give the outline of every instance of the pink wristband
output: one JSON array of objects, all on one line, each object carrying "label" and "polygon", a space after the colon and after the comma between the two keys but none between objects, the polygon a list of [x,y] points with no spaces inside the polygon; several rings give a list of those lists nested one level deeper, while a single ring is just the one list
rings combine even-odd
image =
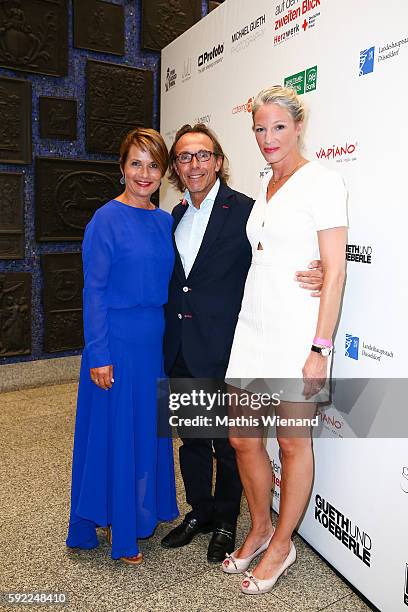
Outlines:
[{"label": "pink wristband", "polygon": [[313,344],[320,346],[324,346],[328,348],[332,348],[333,346],[333,344],[331,340],[328,340],[323,338],[315,337],[313,341]]}]

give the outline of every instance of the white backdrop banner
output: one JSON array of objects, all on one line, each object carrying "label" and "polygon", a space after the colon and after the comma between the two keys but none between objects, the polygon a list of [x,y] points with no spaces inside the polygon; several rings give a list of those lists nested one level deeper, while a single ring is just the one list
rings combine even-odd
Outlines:
[{"label": "white backdrop banner", "polygon": [[[162,51],[161,131],[169,147],[176,132],[185,123],[204,122],[216,132],[230,161],[231,187],[256,198],[265,164],[251,130],[252,99],[260,89],[273,84],[286,84],[298,89],[310,113],[305,135],[305,156],[340,171],[349,191],[348,273],[342,312],[335,343],[334,375],[339,378],[368,379],[350,414],[344,415],[335,403],[321,414],[321,427],[315,440],[316,476],[308,508],[299,530],[302,536],[383,612],[408,612],[408,413],[405,395],[391,388],[379,399],[372,384],[377,379],[408,379],[407,346],[408,281],[405,267],[408,217],[406,154],[408,127],[405,110],[408,94],[408,50],[408,2],[404,0],[278,0],[228,0]],[[275,476],[274,507],[279,508],[280,465],[275,441],[270,440],[268,447]],[[161,206],[170,211],[182,196],[164,182],[161,192]],[[393,436],[381,437],[392,428]]]}]

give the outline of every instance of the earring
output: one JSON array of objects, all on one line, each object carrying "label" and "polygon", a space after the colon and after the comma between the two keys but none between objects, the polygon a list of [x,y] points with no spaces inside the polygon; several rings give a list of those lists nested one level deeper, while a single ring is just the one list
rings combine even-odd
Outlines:
[{"label": "earring", "polygon": [[123,186],[124,185],[126,184],[126,180],[124,175],[122,175],[122,177],[120,178],[120,182]]}]

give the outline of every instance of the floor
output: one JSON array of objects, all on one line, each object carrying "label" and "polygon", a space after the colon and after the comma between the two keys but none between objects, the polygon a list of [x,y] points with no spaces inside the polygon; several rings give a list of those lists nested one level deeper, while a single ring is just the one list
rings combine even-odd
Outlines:
[{"label": "floor", "polygon": [[[163,550],[158,542],[169,529],[169,524],[160,524],[153,537],[140,543],[146,562],[137,568],[110,559],[109,549],[101,533],[100,546],[92,551],[76,551],[67,549],[64,544],[69,506],[70,469],[76,393],[76,384],[65,384],[2,394],[0,398],[0,472],[2,480],[0,491],[0,592],[12,591],[17,592],[49,591],[66,593],[70,603],[64,606],[2,606],[0,610],[55,609],[69,610],[161,612],[261,611],[280,612],[298,611],[361,612],[371,609],[299,538],[295,537],[298,559],[286,578],[281,579],[272,593],[257,597],[243,596],[239,590],[239,577],[223,575],[218,566],[208,565],[205,552],[210,535],[200,535],[187,547],[172,551]],[[248,509],[243,501],[238,537],[239,542],[249,524]],[[180,511],[183,515],[187,510],[180,476],[177,472]]]}]

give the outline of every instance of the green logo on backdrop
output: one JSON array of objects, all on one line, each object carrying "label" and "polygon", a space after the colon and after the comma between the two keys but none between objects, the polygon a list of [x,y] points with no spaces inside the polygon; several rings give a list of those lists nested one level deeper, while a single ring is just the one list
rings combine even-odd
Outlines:
[{"label": "green logo on backdrop", "polygon": [[294,89],[297,94],[303,94],[305,90],[305,71],[303,71],[286,78],[284,82],[285,87],[289,87]]},{"label": "green logo on backdrop", "polygon": [[284,86],[293,88],[297,94],[303,94],[316,89],[317,83],[317,66],[314,66],[290,76],[285,78],[284,82]]},{"label": "green logo on backdrop", "polygon": [[315,67],[308,68],[306,71],[306,79],[305,88],[306,92],[311,91],[316,89],[317,83],[317,66],[313,66]]}]

